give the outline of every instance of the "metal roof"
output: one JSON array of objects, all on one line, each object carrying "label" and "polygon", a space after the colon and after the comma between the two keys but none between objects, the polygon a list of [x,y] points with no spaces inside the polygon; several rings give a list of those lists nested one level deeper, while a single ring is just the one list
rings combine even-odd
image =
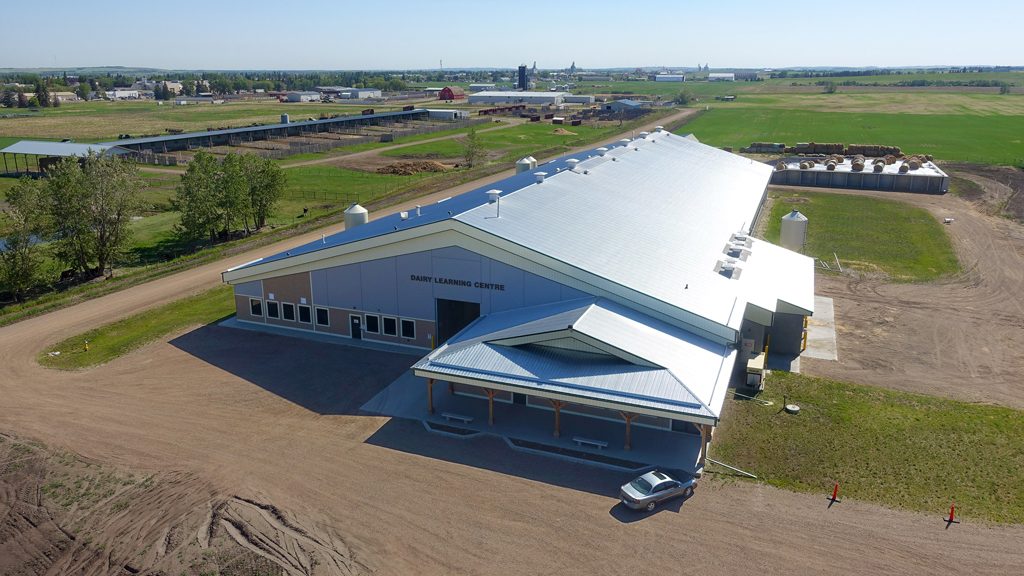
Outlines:
[{"label": "metal roof", "polygon": [[[453,230],[461,224],[513,244],[518,255],[550,258],[566,267],[567,273],[588,282],[595,278],[629,290],[625,298],[647,312],[664,314],[708,336],[733,341],[742,321],[748,301],[774,313],[780,299],[804,310],[813,311],[813,260],[764,242],[753,242],[745,260],[737,265],[743,272],[730,279],[716,270],[733,233],[749,231],[763,200],[772,167],[661,130],[610,147],[602,156],[597,149],[566,156],[495,183],[421,208],[419,216],[394,214],[316,241],[233,268],[233,272],[325,250],[324,258],[345,252],[348,244],[446,221]],[[486,193],[500,189],[500,219]],[[547,173],[543,182],[537,183],[538,172]]]},{"label": "metal roof", "polygon": [[105,144],[57,142],[22,140],[2,149],[0,153],[21,154],[41,156],[72,157],[85,157],[91,152],[104,155],[117,154],[124,154],[131,151],[113,145]]},{"label": "metal roof", "polygon": [[471,94],[474,97],[495,97],[516,98],[529,97],[527,98],[542,97],[565,96],[570,94],[565,92],[516,91],[482,91]]},{"label": "metal roof", "polygon": [[482,317],[412,367],[423,373],[464,377],[668,412],[715,418],[719,416],[736,355],[736,349],[714,343],[623,306],[598,298],[585,298],[576,300],[497,313]]},{"label": "metal roof", "polygon": [[425,109],[415,109],[410,111],[394,111],[363,115],[354,115],[312,120],[244,127],[228,129],[165,135],[117,140],[103,143],[108,145],[127,146],[198,138],[228,134],[238,134],[296,127],[312,126],[322,124],[344,123],[359,120],[423,114],[427,113]]}]

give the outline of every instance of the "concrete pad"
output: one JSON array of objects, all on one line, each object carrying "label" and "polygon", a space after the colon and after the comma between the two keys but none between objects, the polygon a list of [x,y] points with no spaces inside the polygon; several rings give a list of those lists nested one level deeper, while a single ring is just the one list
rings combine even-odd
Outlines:
[{"label": "concrete pad", "polygon": [[807,347],[801,355],[812,358],[834,361],[838,360],[837,345],[835,325],[834,304],[832,298],[816,295],[814,315],[808,318],[808,324]]},{"label": "concrete pad", "polygon": [[[527,441],[576,452],[590,453],[640,464],[636,468],[657,467],[694,473],[700,446],[700,435],[673,432],[636,425],[632,426],[632,446],[629,451],[624,448],[625,422],[587,417],[563,412],[561,418],[561,436],[553,437],[553,411],[498,401],[494,403],[494,426],[488,424],[488,404],[486,399],[450,394],[446,382],[435,382],[433,389],[435,413],[431,416],[427,411],[426,381],[409,370],[359,408],[364,413],[418,420],[465,429],[500,438]],[[577,445],[572,439],[577,436],[608,442],[606,449],[589,448]],[[472,417],[470,422],[449,422],[441,415],[446,412]],[[577,461],[581,460],[546,451],[529,450],[534,453],[556,458]],[[527,451],[522,448],[510,446],[514,450]]]}]

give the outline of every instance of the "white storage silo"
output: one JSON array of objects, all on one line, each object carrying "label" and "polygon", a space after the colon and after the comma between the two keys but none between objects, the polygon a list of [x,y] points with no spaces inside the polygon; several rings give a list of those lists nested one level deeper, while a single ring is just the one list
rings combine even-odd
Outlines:
[{"label": "white storage silo", "polygon": [[808,218],[795,209],[781,218],[781,225],[780,242],[783,247],[793,251],[802,252],[806,241],[806,235]]},{"label": "white storage silo", "polygon": [[365,208],[358,204],[354,204],[344,211],[344,215],[345,229],[348,230],[368,222],[368,212]]},{"label": "white storage silo", "polygon": [[531,170],[534,166],[531,162],[529,157],[525,157],[515,162],[515,172],[518,174],[527,171]]}]

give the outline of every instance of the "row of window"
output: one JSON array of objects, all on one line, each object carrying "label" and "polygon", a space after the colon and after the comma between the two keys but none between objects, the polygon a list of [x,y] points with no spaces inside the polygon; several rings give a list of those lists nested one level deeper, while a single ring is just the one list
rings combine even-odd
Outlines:
[{"label": "row of window", "polygon": [[[308,324],[312,323],[312,308],[308,305],[266,300],[265,305],[265,317],[273,319],[282,319],[288,321],[296,321]],[[260,317],[264,316],[264,300],[250,298],[250,315]],[[329,312],[327,308],[317,307],[315,311],[316,325],[329,326]]]},{"label": "row of window", "polygon": [[363,330],[368,333],[379,334],[387,336],[399,336],[399,328],[401,333],[401,338],[410,339],[415,339],[415,320],[392,317],[373,314],[366,314],[364,320],[364,325]]},{"label": "row of window", "polygon": [[[308,324],[312,322],[311,318],[312,308],[308,305],[274,301],[250,298],[250,315],[257,317],[266,317],[272,319],[282,319],[288,321],[296,321],[296,309],[298,322]],[[365,314],[362,330],[368,333],[379,334],[398,337],[400,329],[402,338],[415,339],[415,320],[372,314]],[[329,309],[322,307],[315,307],[315,319],[317,326],[330,326]]]}]

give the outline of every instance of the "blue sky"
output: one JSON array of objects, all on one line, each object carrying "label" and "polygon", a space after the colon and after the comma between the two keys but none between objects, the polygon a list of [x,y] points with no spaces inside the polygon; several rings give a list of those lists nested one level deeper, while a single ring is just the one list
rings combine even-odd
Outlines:
[{"label": "blue sky", "polygon": [[856,12],[846,2],[786,3],[742,0],[710,2],[653,0],[534,1],[386,0],[355,2],[344,0],[217,0],[172,2],[89,0],[46,0],[42,2],[11,2],[0,13],[2,44],[0,67],[62,67],[113,65],[184,69],[419,69],[443,67],[510,67],[535,61],[540,68],[563,68],[575,61],[579,67],[684,66],[708,63],[713,67],[988,65],[1024,65],[1024,43],[1020,39],[1024,3],[1007,1],[858,2]]}]

